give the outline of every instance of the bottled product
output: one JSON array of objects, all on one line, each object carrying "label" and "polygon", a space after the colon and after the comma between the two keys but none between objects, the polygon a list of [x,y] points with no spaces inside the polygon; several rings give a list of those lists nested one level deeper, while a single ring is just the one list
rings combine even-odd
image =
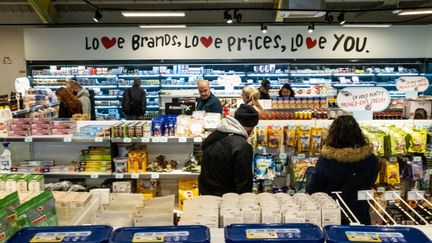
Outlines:
[{"label": "bottled product", "polygon": [[22,110],[24,109],[24,104],[23,95],[21,94],[19,94],[19,109]]},{"label": "bottled product", "polygon": [[9,149],[9,143],[3,143],[4,148],[3,152],[0,156],[0,161],[1,171],[3,172],[7,171],[10,171],[11,166],[12,162],[11,157],[11,153]]},{"label": "bottled product", "polygon": [[0,137],[7,137],[9,132],[10,125],[12,120],[12,114],[11,110],[7,107],[6,108],[0,109]]}]

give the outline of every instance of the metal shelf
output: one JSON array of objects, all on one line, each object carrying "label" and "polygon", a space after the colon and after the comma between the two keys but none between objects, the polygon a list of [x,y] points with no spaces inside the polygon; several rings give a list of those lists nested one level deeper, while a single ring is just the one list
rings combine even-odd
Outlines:
[{"label": "metal shelf", "polygon": [[57,106],[60,104],[58,103],[53,103],[55,104],[47,105],[42,105],[36,106],[30,109],[26,109],[14,111],[12,111],[12,116],[15,116],[25,114],[31,112],[36,111],[40,109],[52,107]]},{"label": "metal shelf", "polygon": [[118,99],[118,96],[107,96],[101,95],[103,96],[94,96],[95,99]]},{"label": "metal shelf", "polygon": [[33,87],[36,89],[45,89],[43,88],[57,89],[61,87],[65,87],[61,85],[37,85]]},{"label": "metal shelf", "polygon": [[332,73],[291,73],[290,76],[297,77],[323,77],[332,76]]},{"label": "metal shelf", "polygon": [[68,78],[72,78],[75,76],[73,75],[32,75],[34,76],[29,76],[30,78],[35,79],[51,79]]},{"label": "metal shelf", "polygon": [[117,85],[83,85],[83,87],[88,88],[117,88]]},{"label": "metal shelf", "polygon": [[106,75],[77,75],[74,77],[79,78],[117,78],[117,75],[108,74]]},{"label": "metal shelf", "polygon": [[129,74],[125,75],[121,74],[123,75],[118,75],[119,78],[127,78],[142,77],[160,77],[160,75],[158,74]]},{"label": "metal shelf", "polygon": [[[161,86],[158,84],[154,84],[156,85],[142,85],[139,87],[144,88],[158,88]],[[119,85],[118,88],[130,88],[133,86],[129,85]]]},{"label": "metal shelf", "polygon": [[377,76],[417,76],[420,74],[418,73],[378,73]]},{"label": "metal shelf", "polygon": [[373,73],[333,73],[333,76],[375,76],[375,74]]},{"label": "metal shelf", "polygon": [[48,135],[44,136],[28,136],[24,137],[20,136],[11,136],[3,138],[0,139],[0,141],[11,142],[64,142],[66,143],[71,142],[81,143],[90,142],[96,142],[94,143],[103,142],[109,142],[110,138],[109,137],[97,138],[89,138],[75,137],[71,135]]},{"label": "metal shelf", "polygon": [[147,95],[146,98],[157,98],[160,96],[156,95]]},{"label": "metal shelf", "polygon": [[212,77],[227,76],[235,76],[244,77],[247,75],[243,73],[225,73],[223,74],[205,74],[202,76],[207,77]]},{"label": "metal shelf", "polygon": [[[140,174],[133,174],[127,173],[123,174],[124,178],[130,178],[137,177],[145,179],[153,178],[166,179],[194,178],[196,178],[200,175],[197,173],[185,172],[180,170],[176,170],[172,172],[160,172],[162,173],[156,172],[147,172]],[[114,176],[115,178],[115,173]]]},{"label": "metal shelf", "polygon": [[201,76],[204,74],[162,74],[159,76],[164,77],[190,77],[197,76]]},{"label": "metal shelf", "polygon": [[286,73],[250,73],[252,74],[247,74],[248,77],[286,77],[290,75]]},{"label": "metal shelf", "polygon": [[353,84],[334,84],[331,86],[336,87],[373,87],[377,85],[374,83],[355,83],[357,84],[351,83]]},{"label": "metal shelf", "polygon": [[196,178],[200,175],[197,173],[185,172],[180,170],[176,170],[171,172],[155,172],[135,173],[137,174],[129,173],[123,173],[101,172],[56,172],[36,173],[14,172],[0,172],[0,174],[24,174],[41,175],[49,177],[55,177],[76,178],[80,178],[87,177],[95,179],[100,178],[133,179],[144,178],[148,179],[149,178],[172,179],[187,178]]},{"label": "metal shelf", "polygon": [[103,178],[110,178],[114,175],[110,172],[55,172],[35,173],[15,172],[0,172],[0,174],[24,174],[41,175],[49,177],[57,177],[76,178],[81,178],[85,177],[96,178],[102,177]]},{"label": "metal shelf", "polygon": [[95,106],[95,109],[112,109],[119,108],[119,106]]},{"label": "metal shelf", "polygon": [[178,144],[187,143],[201,143],[204,139],[200,137],[195,138],[189,137],[148,137],[128,138],[124,138],[114,137],[116,138],[111,138],[111,142],[114,143],[136,143],[157,144],[161,144],[174,143]]}]

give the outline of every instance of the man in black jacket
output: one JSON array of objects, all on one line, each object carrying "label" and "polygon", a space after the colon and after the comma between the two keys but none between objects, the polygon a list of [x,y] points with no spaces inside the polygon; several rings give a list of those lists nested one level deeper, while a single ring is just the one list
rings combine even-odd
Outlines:
[{"label": "man in black jacket", "polygon": [[222,120],[218,128],[207,137],[203,142],[202,146],[204,151],[202,160],[201,171],[199,178],[199,191],[201,195],[210,195],[221,196],[226,193],[232,192],[240,194],[247,192],[252,192],[253,177],[252,170],[252,164],[253,154],[252,147],[247,141],[248,136],[251,134],[254,128],[258,123],[259,119],[257,111],[251,106],[243,104],[237,109],[234,117],[229,116]]},{"label": "man in black jacket", "polygon": [[141,80],[138,76],[134,81],[134,85],[126,90],[123,95],[122,104],[122,110],[125,115],[127,120],[138,120],[143,119],[146,109],[146,95],[145,91],[141,87]]}]

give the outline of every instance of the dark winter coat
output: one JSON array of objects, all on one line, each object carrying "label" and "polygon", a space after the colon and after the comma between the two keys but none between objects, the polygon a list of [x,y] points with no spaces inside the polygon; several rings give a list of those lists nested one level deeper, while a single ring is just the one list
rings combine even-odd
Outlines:
[{"label": "dark winter coat", "polygon": [[367,190],[371,189],[375,182],[377,177],[379,164],[378,159],[372,152],[372,148],[368,146],[357,148],[335,148],[328,146],[324,146],[321,151],[321,155],[318,160],[315,170],[307,189],[309,193],[324,192],[334,197],[332,192],[337,191],[342,191],[342,197],[362,224],[370,224],[371,222],[368,203],[365,201],[357,201],[357,192],[360,190]]},{"label": "dark winter coat", "polygon": [[218,113],[222,113],[223,108],[219,99],[211,93],[209,97],[205,100],[201,99],[203,98],[198,98],[197,103],[196,110],[203,110],[206,112]]},{"label": "dark winter coat", "polygon": [[234,118],[230,116],[223,119],[220,126],[203,141],[203,155],[201,167],[201,172],[199,176],[199,191],[201,195],[209,195],[222,196],[223,194],[231,192],[240,194],[247,192],[252,192],[252,184],[253,180],[252,165],[253,154],[251,145],[247,141],[248,136],[242,125]]},{"label": "dark winter coat", "polygon": [[72,118],[72,116],[76,113],[74,113],[68,108],[64,102],[60,102],[59,106],[58,117],[59,118]]},{"label": "dark winter coat", "polygon": [[[139,86],[141,85],[134,85],[134,86],[125,90],[124,95],[123,93],[122,108],[123,112],[127,115],[143,116],[145,114],[146,108],[146,94],[144,90]],[[133,100],[137,101],[138,104],[134,105],[134,107],[131,107],[132,101]]]}]

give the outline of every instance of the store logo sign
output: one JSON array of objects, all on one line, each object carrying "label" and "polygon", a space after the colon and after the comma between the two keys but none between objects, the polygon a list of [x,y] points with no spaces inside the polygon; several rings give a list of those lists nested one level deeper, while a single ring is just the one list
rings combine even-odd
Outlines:
[{"label": "store logo sign", "polygon": [[195,103],[176,103],[172,102],[174,103],[167,103],[165,104],[165,108],[166,114],[183,114],[192,115],[193,111],[195,111]]},{"label": "store logo sign", "polygon": [[168,33],[156,34],[143,35],[135,34],[127,38],[122,36],[84,37],[85,50],[91,51],[98,50],[129,49],[135,51],[154,49],[174,48],[186,50],[194,48],[201,48],[223,50],[230,52],[243,52],[265,50],[276,50],[282,53],[289,52],[294,53],[303,50],[315,50],[342,51],[348,53],[369,53],[369,49],[367,48],[368,38],[361,36],[354,36],[343,34],[336,34],[324,36],[305,36],[302,34],[295,34],[291,36],[277,34],[272,36],[268,35],[254,35],[250,34],[246,36],[226,36],[222,37],[210,35],[209,36],[172,34]]}]

